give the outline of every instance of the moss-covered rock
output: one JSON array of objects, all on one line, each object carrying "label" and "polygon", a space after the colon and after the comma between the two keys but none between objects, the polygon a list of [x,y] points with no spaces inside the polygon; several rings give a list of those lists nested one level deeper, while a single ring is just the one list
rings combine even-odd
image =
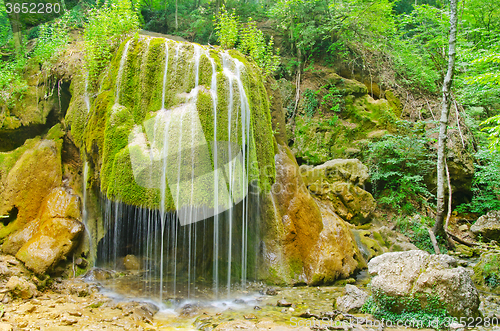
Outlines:
[{"label": "moss-covered rock", "polygon": [[481,289],[486,291],[495,293],[500,294],[500,254],[496,253],[486,253],[481,256],[479,261],[474,267],[474,274],[472,278],[476,285]]},{"label": "moss-covered rock", "polygon": [[304,84],[300,91],[308,90],[315,92],[306,98],[303,94],[298,108],[292,137],[294,154],[305,163],[316,165],[335,158],[347,158],[357,156],[370,140],[377,139],[386,134],[396,132],[396,122],[401,111],[401,104],[393,94],[388,93],[388,99],[375,99],[370,96],[365,85],[357,81],[343,78],[336,74],[331,69],[323,68],[319,70],[308,71],[305,75]]},{"label": "moss-covered rock", "polygon": [[[153,208],[163,208],[168,211],[176,210],[188,201],[180,202],[178,198],[190,197],[189,204],[199,206],[214,206],[210,192],[214,189],[213,172],[223,172],[227,178],[227,166],[222,166],[240,155],[246,163],[240,161],[239,167],[247,163],[248,182],[256,182],[261,189],[269,190],[274,180],[274,150],[268,97],[258,67],[236,51],[224,52],[194,44],[166,39],[141,36],[123,43],[103,76],[97,95],[91,99],[90,112],[86,108],[88,104],[84,92],[84,76],[79,77],[72,85],[74,94],[66,117],[76,144],[84,150],[90,165],[94,168],[92,172],[106,197],[132,205]],[[192,193],[186,194],[190,184],[197,187]],[[233,152],[227,156],[228,146],[233,146]],[[214,73],[216,77],[216,91],[212,83]],[[217,161],[215,157],[215,147],[218,151]],[[229,183],[219,183],[230,188]],[[228,142],[221,148],[221,142]]]}]

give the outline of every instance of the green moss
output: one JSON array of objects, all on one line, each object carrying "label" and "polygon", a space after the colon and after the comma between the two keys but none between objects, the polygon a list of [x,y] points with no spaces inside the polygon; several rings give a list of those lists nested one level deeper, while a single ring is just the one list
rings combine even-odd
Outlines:
[{"label": "green moss", "polygon": [[500,254],[491,253],[482,255],[479,261],[474,268],[474,274],[472,278],[476,285],[481,289],[491,292],[495,293],[500,294]]},{"label": "green moss", "polygon": [[[120,94],[119,104],[115,104],[116,86],[116,79],[125,44],[121,45],[108,70],[103,76],[102,83],[88,119],[84,121],[81,113],[74,111],[72,131],[81,139],[87,155],[86,159],[91,159],[94,165],[100,166],[99,173],[101,190],[109,198],[135,205],[159,207],[159,188],[145,188],[136,183],[130,158],[129,136],[134,128],[142,128],[146,132],[145,121],[153,121],[162,107],[162,98],[167,112],[178,111],[189,102],[189,94],[195,86],[195,64],[193,44],[170,41],[160,38],[140,38],[131,41],[129,47],[119,86]],[[208,52],[216,63],[217,75],[217,127],[214,127],[214,112],[212,98],[209,92],[212,78],[212,65],[206,54],[206,50],[202,49],[199,64],[199,83],[200,87],[196,102],[197,113],[208,147],[209,161],[197,162],[197,167],[204,168],[203,173],[213,171],[212,143],[215,131],[217,141],[231,141],[243,145],[240,102],[236,80],[233,85],[233,109],[230,115],[227,110],[229,103],[229,81],[222,72],[220,53],[212,49]],[[275,178],[274,159],[274,149],[268,98],[258,68],[239,54],[233,52],[234,56],[244,63],[246,67],[241,76],[251,109],[250,125],[250,141],[244,141],[250,152],[246,159],[252,166],[250,170],[250,180],[257,180],[262,190],[269,190]],[[212,203],[209,192],[213,191],[213,181],[196,192],[199,203]],[[166,205],[168,210],[174,209],[174,200],[167,184]],[[195,124],[183,124],[182,131],[170,133],[176,136],[191,134],[190,127]],[[166,44],[168,48],[168,67],[166,79],[167,87],[163,96],[163,84],[165,69]],[[72,101],[75,108],[82,108],[77,99]],[[80,122],[87,122],[84,130],[81,128]]]}]

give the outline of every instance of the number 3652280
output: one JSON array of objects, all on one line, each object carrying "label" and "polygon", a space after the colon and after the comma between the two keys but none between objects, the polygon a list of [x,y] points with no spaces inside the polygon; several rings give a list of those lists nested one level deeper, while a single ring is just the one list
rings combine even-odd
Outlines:
[{"label": "number 3652280", "polygon": [[55,4],[49,3],[5,3],[6,9],[7,14],[15,13],[17,14],[21,13],[40,14],[45,14],[58,13],[61,11],[61,7],[59,3],[53,3]]}]

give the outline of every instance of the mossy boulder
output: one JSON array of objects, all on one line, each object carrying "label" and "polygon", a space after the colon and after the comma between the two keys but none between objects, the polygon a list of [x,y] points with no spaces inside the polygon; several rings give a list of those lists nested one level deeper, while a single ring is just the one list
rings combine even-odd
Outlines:
[{"label": "mossy boulder", "polygon": [[368,273],[372,276],[371,283],[373,298],[378,306],[395,313],[428,311],[430,307],[446,310],[447,314],[454,317],[480,317],[479,306],[480,302],[478,292],[467,270],[461,267],[457,267],[457,262],[453,257],[446,255],[431,255],[424,251],[415,250],[403,252],[386,253],[372,259],[368,264]]},{"label": "mossy boulder", "polygon": [[472,278],[476,285],[485,291],[500,294],[500,254],[496,253],[486,253],[481,256],[479,261],[474,267],[474,274]]},{"label": "mossy boulder", "polygon": [[214,152],[220,148],[220,141],[232,146],[234,151],[240,151],[248,166],[248,182],[254,182],[263,191],[269,190],[274,180],[274,149],[268,95],[259,69],[255,64],[236,51],[224,51],[189,43],[145,36],[138,36],[122,44],[102,77],[98,91],[85,92],[83,75],[72,83],[73,96],[66,118],[76,145],[82,149],[92,168],[93,183],[99,182],[100,189],[107,198],[132,205],[173,211],[182,208],[184,202],[178,200],[192,195],[182,191],[189,188],[185,181],[196,182],[191,204],[199,207],[213,205],[211,193],[214,189],[214,180],[209,178],[211,173],[228,171],[221,166],[235,158],[235,152]]},{"label": "mossy boulder", "polygon": [[376,205],[375,201],[371,194],[363,189],[365,181],[368,179],[368,168],[356,159],[334,159],[316,167],[306,166],[301,166],[300,172],[305,184],[310,192],[317,198],[328,202],[342,219],[353,224],[361,224],[367,222]]},{"label": "mossy boulder", "polygon": [[477,236],[481,236],[486,239],[494,240],[498,240],[500,237],[500,211],[490,211],[485,215],[479,217],[475,223],[471,226],[470,230]]},{"label": "mossy boulder", "polygon": [[[321,70],[314,70],[306,72],[301,90],[303,94],[298,108],[293,130],[293,135],[289,138],[293,140],[292,151],[304,163],[315,165],[321,164],[331,159],[356,157],[369,141],[377,139],[386,134],[397,132],[396,122],[401,111],[401,104],[394,95],[390,94],[389,99],[375,99],[369,95],[366,87],[363,83],[341,77],[330,69],[322,67]],[[304,96],[306,90],[314,91],[314,95]]]}]

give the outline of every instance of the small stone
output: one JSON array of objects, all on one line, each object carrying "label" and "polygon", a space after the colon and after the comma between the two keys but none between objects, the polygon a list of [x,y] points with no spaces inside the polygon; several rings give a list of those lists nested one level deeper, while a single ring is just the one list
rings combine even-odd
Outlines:
[{"label": "small stone", "polygon": [[61,324],[66,325],[72,325],[78,323],[78,320],[74,318],[67,316],[61,318]]},{"label": "small stone", "polygon": [[294,312],[296,310],[292,307],[290,307],[289,310],[290,312]]},{"label": "small stone", "polygon": [[278,294],[278,293],[275,288],[267,288],[265,292],[266,294],[267,295],[274,296]]},{"label": "small stone", "polygon": [[468,229],[469,229],[467,224],[464,224],[459,226],[459,230],[462,232],[468,231]]},{"label": "small stone", "polygon": [[287,309],[283,309],[282,308],[281,313],[286,313],[287,311]]},{"label": "small stone", "polygon": [[234,303],[240,304],[244,304],[246,302],[242,299],[236,299],[235,298]]},{"label": "small stone", "polygon": [[243,316],[246,320],[257,319],[256,315],[252,314],[247,314],[249,315],[245,315]]},{"label": "small stone", "polygon": [[463,324],[457,323],[450,323],[449,328],[450,331],[463,331],[465,327]]},{"label": "small stone", "polygon": [[34,284],[22,278],[16,276],[12,276],[9,280],[5,286],[11,292],[14,297],[19,297],[23,299],[29,299],[36,295],[37,290]]},{"label": "small stone", "polygon": [[278,300],[277,305],[279,307],[291,307],[292,305],[292,303],[288,302],[284,299],[280,299],[282,300]]},{"label": "small stone", "polygon": [[141,261],[137,256],[133,255],[126,255],[124,259],[124,265],[127,271],[128,270],[140,270],[141,268]]},{"label": "small stone", "polygon": [[255,305],[254,310],[261,310],[262,308],[258,306],[256,306]]}]

